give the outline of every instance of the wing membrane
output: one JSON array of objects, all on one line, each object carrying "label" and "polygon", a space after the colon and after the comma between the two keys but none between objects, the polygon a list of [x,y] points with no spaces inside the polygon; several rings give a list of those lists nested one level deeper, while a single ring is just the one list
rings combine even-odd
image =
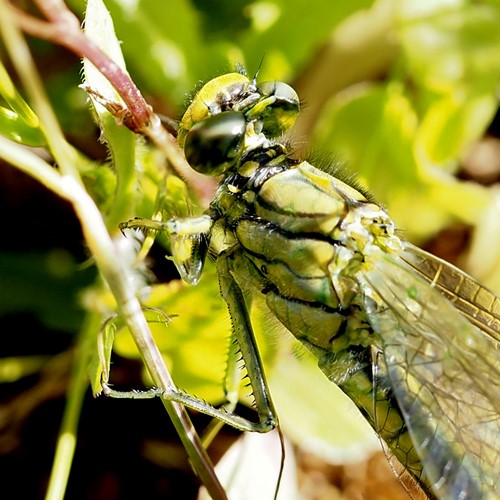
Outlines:
[{"label": "wing membrane", "polygon": [[460,304],[475,304],[474,297],[480,296],[481,290],[471,291],[466,286],[449,292],[447,279],[441,271],[434,280],[431,267],[424,268],[424,276],[438,284],[435,288],[415,275],[414,270],[406,264],[386,257],[359,278],[366,290],[366,308],[372,325],[382,338],[386,363],[392,386],[416,448],[424,466],[424,472],[434,486],[434,491],[445,498],[498,498],[500,494],[495,475],[500,469],[500,346],[496,337],[482,331],[468,321],[435,289],[440,287],[446,295],[460,298]]},{"label": "wing membrane", "polygon": [[420,275],[430,282],[453,303],[455,307],[473,323],[494,338],[500,343],[500,299],[494,294],[468,275],[448,262],[438,258],[413,245],[406,243],[403,259]]}]

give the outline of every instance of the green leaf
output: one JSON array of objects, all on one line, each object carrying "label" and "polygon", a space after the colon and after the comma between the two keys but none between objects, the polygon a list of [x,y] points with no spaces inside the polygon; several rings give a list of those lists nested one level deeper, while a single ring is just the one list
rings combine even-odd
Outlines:
[{"label": "green leaf", "polygon": [[[220,402],[223,398],[222,385],[230,335],[230,325],[226,307],[219,293],[218,281],[209,264],[199,284],[195,287],[190,287],[179,281],[173,281],[167,284],[154,286],[147,303],[148,307],[160,308],[173,319],[168,325],[154,324],[150,325],[157,344],[165,359],[176,384],[181,388],[211,402]],[[139,356],[134,342],[129,334],[125,332],[118,334],[115,341],[115,351],[122,356],[135,358]]]},{"label": "green leaf", "polygon": [[[135,191],[136,137],[131,131],[117,122],[114,116],[91,96],[97,116],[101,133],[101,140],[106,141],[113,163],[113,167],[118,179],[117,188],[108,217],[108,227],[116,232],[119,222],[133,215],[135,204]],[[125,62],[121,51],[120,44],[115,34],[113,22],[108,11],[101,0],[88,0],[85,21],[85,34],[117,64],[125,71]],[[86,58],[84,64],[85,83],[103,98],[112,103],[123,103],[112,85]]]},{"label": "green leaf", "polygon": [[[125,70],[125,62],[120,48],[120,44],[117,38],[114,30],[113,21],[108,11],[101,0],[89,0],[87,6],[85,21],[85,34],[122,69]],[[111,84],[92,63],[85,59],[84,64],[85,82],[89,86],[103,97],[111,102],[115,102],[119,100],[119,96]],[[100,119],[110,114],[101,106],[97,102],[96,111]]]},{"label": "green leaf", "polygon": [[413,140],[417,129],[418,119],[410,101],[403,93],[401,85],[393,84],[388,86],[378,85],[363,86],[352,92],[340,95],[332,100],[324,109],[322,119],[317,128],[317,142],[322,149],[336,152],[341,161],[347,163],[347,168],[354,170],[362,183],[373,192],[375,199],[387,206],[389,212],[399,226],[404,228],[412,237],[428,235],[442,226],[447,219],[435,210],[428,200],[429,191],[426,180],[422,179],[413,153]]},{"label": "green leaf", "polygon": [[500,61],[498,57],[498,51],[500,47],[500,32],[498,28],[500,21],[500,10],[497,6],[479,4],[474,2],[457,2],[457,6],[451,7],[445,1],[440,8],[421,16],[408,19],[401,18],[400,35],[410,73],[418,84],[435,93],[452,93],[458,88],[472,88],[479,89],[483,92],[493,92],[500,77]]},{"label": "green leaf", "polygon": [[449,171],[455,171],[458,165],[458,161],[470,144],[480,139],[493,119],[498,107],[498,102],[493,94],[472,95],[468,93],[458,91],[451,95],[447,95],[436,100],[427,110],[420,125],[415,141],[415,148],[419,161],[424,164],[437,164]]},{"label": "green leaf", "polygon": [[38,118],[21,96],[17,91],[4,66],[0,60],[0,95],[10,108],[0,107],[0,134],[14,141],[33,147],[45,145],[45,139],[40,127]]},{"label": "green leaf", "polygon": [[34,147],[45,146],[45,141],[44,136],[39,128],[30,126],[23,118],[7,108],[0,107],[0,134],[9,139],[25,145]]},{"label": "green leaf", "polygon": [[124,323],[122,319],[116,316],[111,316],[101,326],[97,338],[97,344],[98,350],[91,349],[89,353],[91,359],[87,371],[89,375],[92,391],[94,396],[100,395],[102,391],[102,382],[108,383],[111,364],[111,358],[115,336],[117,329],[124,328]]}]

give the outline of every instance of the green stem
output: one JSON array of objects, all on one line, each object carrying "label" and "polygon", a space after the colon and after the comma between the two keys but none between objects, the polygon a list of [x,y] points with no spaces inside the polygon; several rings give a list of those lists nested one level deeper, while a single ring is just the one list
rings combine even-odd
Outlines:
[{"label": "green stem", "polygon": [[32,106],[40,121],[40,125],[52,153],[62,173],[69,174],[79,179],[79,175],[75,166],[76,160],[74,151],[65,139],[62,131],[45,92],[39,75],[37,71],[28,46],[13,17],[10,9],[5,0],[0,0],[0,32],[11,59],[12,63],[20,77],[32,102]]},{"label": "green stem", "polygon": [[[105,226],[99,210],[81,184],[71,176],[61,176],[47,164],[32,152],[17,144],[0,136],[0,156],[10,163],[32,176],[53,191],[71,203],[81,224],[86,242],[95,260],[97,266],[108,285],[116,300],[120,314],[125,319],[155,386],[172,393],[175,386],[153,337],[134,290],[130,285],[133,280],[129,278],[129,273]],[[213,466],[193,426],[185,409],[182,405],[161,399],[201,480],[214,499],[225,499],[226,495],[214,472]]]},{"label": "green stem", "polygon": [[[29,49],[12,16],[8,5],[5,0],[0,0],[0,28],[7,50],[32,102],[34,111],[39,117],[51,151],[58,164],[59,171],[53,168],[31,151],[0,136],[0,157],[33,177],[57,194],[71,203],[81,224],[86,242],[100,272],[107,283],[117,302],[119,312],[126,321],[155,385],[169,392],[175,387],[161,355],[155,343],[139,302],[131,285],[130,272],[108,232],[101,215],[94,202],[84,188],[75,165],[74,153],[64,137],[47,98],[32,59]],[[164,405],[179,435],[197,473],[214,499],[225,499],[226,495],[216,476],[211,462],[193,426],[183,405],[162,400]],[[68,435],[60,445],[66,447],[66,452],[74,445]]]},{"label": "green stem", "polygon": [[88,359],[85,353],[89,352],[85,345],[90,338],[95,338],[95,333],[99,328],[101,320],[100,316],[89,314],[80,334],[75,354],[70,381],[67,394],[67,400],[57,443],[55,455],[45,500],[63,500],[76,446],[79,419],[86,390],[88,386],[87,369]]}]

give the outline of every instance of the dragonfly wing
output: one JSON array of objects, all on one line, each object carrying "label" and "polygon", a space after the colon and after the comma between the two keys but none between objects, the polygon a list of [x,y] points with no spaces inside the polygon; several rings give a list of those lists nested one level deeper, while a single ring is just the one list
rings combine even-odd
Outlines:
[{"label": "dragonfly wing", "polygon": [[453,305],[473,323],[481,329],[500,342],[500,298],[490,291],[464,272],[451,264],[409,243],[405,243],[405,251],[402,256],[403,260],[411,266],[413,270],[430,282],[453,303]]},{"label": "dragonfly wing", "polygon": [[447,299],[425,280],[417,276],[410,266],[385,256],[358,278],[365,291],[365,306],[374,330],[381,336],[386,364],[391,384],[414,444],[424,466],[424,471],[436,494],[444,498],[498,498],[500,494],[495,476],[500,468],[500,345],[496,339],[480,330],[464,318]]}]

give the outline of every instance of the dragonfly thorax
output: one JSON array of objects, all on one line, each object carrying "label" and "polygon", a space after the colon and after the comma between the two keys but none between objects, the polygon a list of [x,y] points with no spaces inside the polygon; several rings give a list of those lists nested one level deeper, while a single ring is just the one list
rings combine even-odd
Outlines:
[{"label": "dragonfly thorax", "polygon": [[369,346],[371,330],[360,312],[363,293],[356,278],[378,252],[399,253],[401,245],[394,233],[394,225],[380,207],[366,199],[359,191],[304,161],[291,159],[287,146],[278,138],[292,126],[299,111],[299,101],[294,89],[281,82],[266,82],[259,84],[243,75],[235,73],[214,79],[202,88],[186,111],[179,128],[179,142],[184,148],[187,160],[195,170],[210,175],[222,175],[221,184],[207,214],[214,221],[209,235],[211,255],[226,259],[236,280],[263,293],[270,309],[285,326],[301,340],[321,349],[337,350],[354,345]]},{"label": "dragonfly thorax", "polygon": [[[235,172],[224,178],[208,212],[215,222],[211,235],[211,253],[215,255],[227,254],[235,278],[246,288],[250,287],[265,294],[267,304],[276,317],[298,338],[314,347],[335,351],[356,345],[369,346],[373,340],[372,332],[359,310],[363,292],[355,278],[379,252],[398,253],[401,248],[400,240],[394,235],[394,224],[379,206],[366,200],[362,194],[305,162],[298,162],[289,158],[283,145],[256,150],[249,154]],[[341,330],[341,338],[335,338]]]}]

